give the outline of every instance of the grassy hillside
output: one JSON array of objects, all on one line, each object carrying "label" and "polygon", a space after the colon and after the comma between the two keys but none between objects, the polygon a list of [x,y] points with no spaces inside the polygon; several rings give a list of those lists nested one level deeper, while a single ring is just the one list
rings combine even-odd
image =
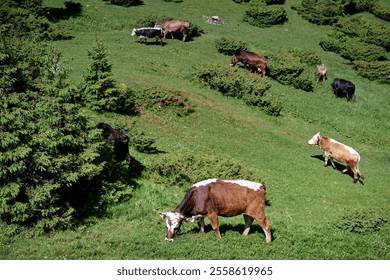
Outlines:
[{"label": "grassy hillside", "polygon": [[[164,223],[157,213],[172,210],[180,203],[187,187],[168,184],[163,180],[146,173],[134,185],[129,183],[129,188],[134,188],[133,196],[124,203],[113,205],[105,217],[92,218],[76,229],[31,238],[22,236],[0,238],[0,259],[390,259],[390,190],[387,178],[390,171],[390,103],[389,86],[370,81],[358,76],[349,63],[336,54],[323,51],[319,45],[321,39],[331,27],[313,25],[304,20],[290,7],[300,0],[285,1],[288,23],[268,28],[256,28],[242,21],[243,14],[249,5],[226,0],[210,1],[202,0],[173,3],[160,0],[144,0],[144,5],[126,8],[107,4],[100,0],[82,0],[83,15],[60,22],[71,30],[74,39],[52,43],[60,49],[67,64],[72,68],[71,79],[81,83],[83,73],[89,64],[87,52],[98,37],[109,50],[115,80],[130,87],[145,86],[167,87],[183,91],[194,108],[194,113],[180,117],[172,112],[161,109],[144,109],[139,117],[115,114],[97,114],[91,111],[84,111],[94,122],[104,121],[127,132],[138,130],[153,138],[160,153],[146,154],[131,149],[132,155],[147,168],[163,158],[187,152],[200,157],[205,154],[233,159],[254,170],[257,178],[267,184],[268,205],[265,212],[272,223],[274,243],[270,246],[266,244],[261,228],[256,224],[247,238],[240,235],[244,223],[242,217],[220,219],[222,239],[217,241],[209,225],[204,236],[198,235],[196,224],[184,224],[174,243],[164,243]],[[196,67],[203,64],[214,64],[218,67],[229,67],[230,57],[217,53],[215,41],[224,36],[232,36],[248,43],[250,50],[266,55],[274,51],[299,49],[316,51],[328,68],[328,81],[314,85],[314,91],[309,93],[283,85],[269,78],[265,78],[272,86],[268,94],[282,101],[283,108],[281,117],[268,117],[261,109],[245,105],[242,101],[224,96],[202,85],[194,79]],[[155,15],[187,20],[204,30],[202,34],[188,42],[166,39],[163,48],[150,39],[148,45],[140,44],[130,33],[140,19]],[[353,185],[351,175],[342,175],[331,167],[323,168],[323,158],[319,149],[308,145],[307,141],[318,131],[353,147],[361,154],[360,168],[366,179]],[[350,80],[356,84],[356,103],[351,103],[334,97],[330,85],[335,76]],[[205,24],[203,16],[219,15],[225,23],[217,26]],[[45,0],[46,4],[53,7],[63,7],[63,0]],[[374,18],[369,14],[363,14],[368,18]]]}]

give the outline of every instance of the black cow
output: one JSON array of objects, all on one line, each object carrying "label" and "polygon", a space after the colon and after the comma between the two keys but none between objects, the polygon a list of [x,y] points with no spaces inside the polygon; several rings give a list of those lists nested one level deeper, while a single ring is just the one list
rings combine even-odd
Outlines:
[{"label": "black cow", "polygon": [[355,101],[355,85],[351,82],[343,79],[337,78],[335,78],[331,85],[334,93],[337,97],[346,97],[348,101]]},{"label": "black cow", "polygon": [[129,146],[128,148],[129,141],[129,137],[124,134],[119,130],[118,129],[114,129],[109,125],[105,123],[101,122],[96,126],[96,127],[103,130],[102,134],[106,142],[107,142],[114,145],[114,151],[116,158],[116,159],[119,163],[119,161],[127,160],[127,161],[130,167],[131,157],[129,153]]},{"label": "black cow", "polygon": [[148,37],[149,38],[156,38],[157,42],[159,40],[162,47],[163,42],[162,41],[163,36],[164,38],[164,33],[162,29],[158,27],[147,27],[145,28],[134,28],[132,31],[131,35],[140,38],[140,42],[144,42],[146,45]]}]

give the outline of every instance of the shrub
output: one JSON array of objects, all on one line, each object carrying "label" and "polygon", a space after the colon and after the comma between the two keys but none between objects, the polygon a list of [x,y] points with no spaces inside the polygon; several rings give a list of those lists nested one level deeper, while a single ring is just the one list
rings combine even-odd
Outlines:
[{"label": "shrub", "polygon": [[349,232],[357,234],[367,234],[375,232],[380,230],[382,226],[389,222],[389,209],[385,209],[355,208],[354,209],[346,208],[340,214],[336,215],[332,224],[336,228]]},{"label": "shrub", "polygon": [[302,0],[300,5],[296,5],[292,7],[294,9],[305,19],[312,23],[320,25],[328,25],[333,24],[338,21],[339,17],[343,16],[344,9],[344,5],[343,0]]},{"label": "shrub", "polygon": [[233,37],[223,37],[219,39],[217,39],[215,44],[218,51],[220,53],[232,56],[233,55],[245,50],[247,50],[247,44],[244,42],[240,40]]},{"label": "shrub", "polygon": [[[313,91],[313,80],[310,75],[306,74],[305,69],[313,63],[318,61],[318,57],[314,52],[310,52],[312,57],[311,59],[306,59],[306,52],[298,50],[294,50],[292,51],[282,51],[270,54],[269,59],[270,63],[269,64],[270,71],[269,72],[269,76],[283,84],[293,86],[294,88],[301,89],[305,91]],[[308,60],[311,63],[303,63]]]},{"label": "shrub", "polygon": [[287,14],[284,8],[279,6],[266,6],[262,7],[253,7],[247,10],[245,13],[243,20],[254,26],[259,27],[269,27],[277,24],[281,24],[287,21]]},{"label": "shrub", "polygon": [[371,12],[378,3],[378,0],[350,0],[349,2],[348,0],[344,7],[344,12],[347,14],[354,14],[367,11],[367,12]]},{"label": "shrub", "polygon": [[352,61],[357,60],[370,61],[374,61],[378,60],[383,61],[388,59],[388,55],[385,49],[382,47],[367,43],[363,42],[358,38],[353,38],[346,36],[340,32],[333,31],[329,33],[327,37],[321,40],[320,45],[323,49],[327,51],[331,51],[339,54],[343,57],[347,59]]},{"label": "shrub", "polygon": [[184,116],[194,112],[194,108],[190,103],[186,93],[184,90],[179,90],[171,88],[151,85],[142,87],[134,91],[136,100],[135,102],[136,106],[142,108],[142,107],[152,109],[173,109],[176,115],[180,116]]},{"label": "shrub", "polygon": [[[239,73],[237,70],[220,66],[211,65],[198,66],[196,74],[197,79],[203,83],[227,96],[243,99],[246,104],[260,107],[268,114],[274,116],[279,116],[282,108],[280,101],[266,96],[266,91],[272,86],[263,79],[256,78],[244,73]],[[272,107],[272,109],[268,109],[268,107]]]},{"label": "shrub", "polygon": [[354,67],[358,73],[361,76],[371,80],[377,80],[380,82],[389,84],[390,82],[390,61],[374,61],[370,62],[362,61],[354,61],[353,64]]},{"label": "shrub", "polygon": [[[370,20],[365,19],[359,15],[345,18],[339,21],[334,27],[334,29],[350,37],[356,37],[363,42],[380,46],[386,49],[387,51],[390,50],[390,28],[386,25],[373,20],[369,21]],[[359,28],[355,27],[359,26]]]},{"label": "shrub", "polygon": [[246,179],[256,181],[259,179],[255,177],[255,171],[251,168],[242,164],[235,160],[225,157],[214,156],[209,154],[197,154],[196,156],[192,153],[179,153],[175,154],[168,154],[154,159],[152,163],[148,164],[147,168],[151,177],[166,184],[173,185],[177,185],[183,187],[188,187],[196,182],[203,180],[206,178],[223,178]]},{"label": "shrub", "polygon": [[377,5],[373,8],[372,12],[375,16],[381,19],[389,22],[390,20],[390,9],[387,8],[379,5]]}]

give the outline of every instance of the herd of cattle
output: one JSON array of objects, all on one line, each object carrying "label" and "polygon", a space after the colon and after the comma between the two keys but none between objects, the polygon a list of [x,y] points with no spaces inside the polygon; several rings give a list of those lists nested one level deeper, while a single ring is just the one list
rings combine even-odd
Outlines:
[{"label": "herd of cattle", "polygon": [[[265,214],[266,192],[266,184],[244,180],[212,179],[209,179],[196,183],[188,190],[180,204],[172,211],[160,213],[161,217],[165,220],[166,236],[165,241],[173,241],[183,222],[198,222],[200,232],[204,233],[204,217],[208,218],[217,238],[221,237],[219,229],[218,216],[229,217],[243,214],[245,223],[242,235],[247,235],[254,220],[258,222],[265,234],[266,242],[271,245],[272,241],[270,223]],[[364,176],[360,172],[358,167],[360,160],[360,156],[354,149],[331,138],[322,136],[318,132],[309,140],[307,144],[316,145],[323,150],[325,157],[324,167],[330,161],[334,169],[336,168],[333,158],[347,166],[341,173],[351,170],[353,174],[353,184],[360,180],[364,180]],[[141,42],[147,42],[147,38],[156,38],[161,44],[169,32],[174,39],[174,33],[180,32],[184,42],[188,33],[189,23],[184,21],[171,20],[146,28],[134,28],[131,35],[139,37]],[[131,157],[128,149],[129,138],[118,129],[113,129],[109,124],[99,123],[96,127],[103,130],[103,136],[106,142],[113,144],[115,156],[117,161],[127,160],[130,168]],[[233,66],[240,62],[244,65],[244,71],[250,66],[261,75],[266,76],[268,59],[256,53],[247,51],[242,51],[232,56],[230,65]],[[355,85],[351,82],[337,77],[331,84],[334,94],[338,97],[344,97],[349,101],[355,101]],[[327,80],[327,67],[323,64],[317,65],[316,82]]]}]

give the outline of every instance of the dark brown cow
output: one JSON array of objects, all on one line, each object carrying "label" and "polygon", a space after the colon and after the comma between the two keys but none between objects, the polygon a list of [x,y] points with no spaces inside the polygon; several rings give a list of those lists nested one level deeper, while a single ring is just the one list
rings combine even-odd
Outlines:
[{"label": "dark brown cow", "polygon": [[333,158],[340,162],[347,164],[347,168],[340,172],[344,173],[351,169],[354,175],[353,184],[360,178],[364,181],[364,178],[360,172],[358,167],[360,160],[360,156],[356,150],[331,138],[325,137],[320,135],[320,132],[316,133],[308,142],[307,144],[316,145],[324,151],[325,159],[324,166],[326,167],[329,159],[334,169],[336,167],[332,159]]},{"label": "dark brown cow", "polygon": [[166,38],[166,34],[171,33],[171,38],[174,39],[173,34],[174,32],[178,32],[182,33],[183,39],[181,40],[185,41],[186,39],[189,27],[189,23],[184,21],[175,20],[171,20],[169,21],[163,22],[155,25],[156,28],[162,28],[164,35],[164,39]]},{"label": "dark brown cow", "polygon": [[116,158],[117,162],[121,161],[126,160],[130,166],[131,161],[131,157],[129,153],[129,146],[128,148],[129,141],[129,137],[121,132],[121,131],[117,129],[113,129],[110,125],[106,124],[107,123],[100,122],[96,127],[103,130],[102,134],[105,141],[111,144],[113,143],[114,147],[114,151]]},{"label": "dark brown cow", "polygon": [[249,232],[251,226],[254,219],[260,224],[265,234],[267,243],[272,244],[270,225],[270,221],[266,218],[265,211],[266,189],[265,184],[242,180],[213,179],[209,179],[194,184],[188,191],[182,201],[174,211],[161,213],[160,216],[165,220],[166,228],[166,241],[173,241],[183,221],[190,222],[198,221],[200,229],[200,233],[204,233],[204,217],[207,216],[210,221],[215,232],[216,237],[221,238],[219,229],[218,216],[231,217],[243,214],[245,221],[245,225],[243,235],[246,236]]},{"label": "dark brown cow", "polygon": [[266,69],[268,62],[268,60],[264,57],[257,54],[253,52],[246,51],[242,51],[238,54],[233,56],[231,60],[231,64],[229,65],[233,66],[237,64],[236,63],[241,62],[244,64],[244,68],[245,72],[247,68],[247,65],[250,65],[254,67],[264,76],[266,76]]}]

